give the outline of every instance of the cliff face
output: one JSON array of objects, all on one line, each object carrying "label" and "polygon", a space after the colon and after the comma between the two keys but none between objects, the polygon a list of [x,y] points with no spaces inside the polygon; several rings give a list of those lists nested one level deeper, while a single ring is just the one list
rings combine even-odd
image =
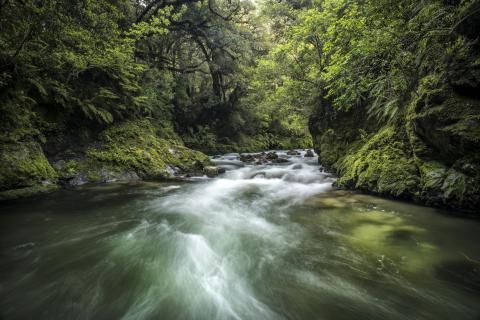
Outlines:
[{"label": "cliff face", "polygon": [[[351,108],[347,111],[335,110],[327,100],[321,101],[310,119],[310,130],[322,164],[339,175],[337,185],[342,188],[357,189],[385,196],[414,200],[433,206],[440,206],[469,211],[478,212],[480,204],[480,52],[478,42],[472,46],[463,48],[448,57],[436,68],[419,76],[416,87],[412,90],[410,100],[404,105],[402,115],[390,123],[380,123],[365,116],[368,106]],[[470,36],[471,30],[476,27],[463,25],[465,36]],[[471,23],[477,23],[478,31],[478,21],[473,19]]]}]

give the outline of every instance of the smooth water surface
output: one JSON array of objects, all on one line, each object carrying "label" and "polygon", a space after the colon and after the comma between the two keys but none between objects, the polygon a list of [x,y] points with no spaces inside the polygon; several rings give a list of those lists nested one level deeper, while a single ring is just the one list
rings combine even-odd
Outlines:
[{"label": "smooth water surface", "polygon": [[215,179],[197,179],[189,182],[116,184],[89,187],[60,192],[40,198],[2,204],[0,218],[0,319],[404,319],[480,319],[480,224],[476,221],[453,217],[434,209],[331,189],[333,178],[319,169],[315,158],[289,157],[290,162],[282,165],[246,166],[232,153],[215,159],[216,163],[227,168],[227,173]]}]

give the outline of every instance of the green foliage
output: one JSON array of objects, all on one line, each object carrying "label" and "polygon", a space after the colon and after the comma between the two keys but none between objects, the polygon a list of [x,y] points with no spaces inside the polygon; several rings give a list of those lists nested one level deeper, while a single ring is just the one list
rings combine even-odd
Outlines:
[{"label": "green foliage", "polygon": [[339,166],[339,171],[342,176],[338,181],[338,185],[353,188],[361,189],[372,192],[396,197],[409,196],[416,193],[419,184],[417,168],[409,152],[408,146],[396,132],[396,128],[390,127],[385,127],[372,137],[357,150],[347,155],[341,162]]},{"label": "green foliage", "polygon": [[174,140],[171,139],[167,140],[157,135],[157,131],[149,120],[138,120],[136,121],[131,121],[110,127],[101,134],[100,146],[90,148],[87,152],[87,158],[92,161],[100,164],[100,166],[107,165],[112,169],[116,168],[120,171],[131,170],[138,173],[141,177],[152,178],[168,178],[172,177],[169,167],[173,168],[176,167],[188,172],[201,171],[203,167],[210,163],[208,157],[197,151],[190,150],[184,146],[180,139]]},{"label": "green foliage", "polygon": [[[7,2],[2,8],[0,15],[2,30],[0,37],[0,61],[2,68],[1,92],[5,95],[12,97],[13,102],[24,108],[31,108],[37,105],[47,105],[58,112],[79,113],[88,119],[105,123],[111,123],[115,117],[122,117],[138,105],[136,98],[139,94],[138,77],[143,68],[141,64],[136,63],[133,58],[134,44],[123,37],[118,22],[124,18],[118,7],[114,4],[95,1],[83,1],[77,2],[48,0],[44,1]],[[7,107],[2,103],[2,109]]]},{"label": "green foliage", "polygon": [[44,184],[51,184],[55,182],[57,178],[57,174],[48,161],[37,143],[31,142],[30,143],[2,144],[2,149],[0,152],[0,190],[17,189]]},{"label": "green foliage", "polygon": [[411,94],[422,74],[439,68],[444,56],[445,48],[452,53],[466,46],[464,42],[460,46],[452,40],[452,33],[473,1],[465,0],[456,5],[434,0],[420,2],[411,0],[393,1],[388,0],[356,2],[345,0],[325,0],[310,2],[302,5],[286,2],[266,1],[264,12],[273,20],[272,26],[276,43],[264,61],[260,61],[258,73],[263,81],[259,85],[268,93],[263,99],[270,104],[277,99],[288,104],[287,110],[303,110],[308,114],[320,96],[330,98],[337,109],[347,110],[353,107],[366,106],[369,116],[381,122],[387,121],[392,122],[403,114]]}]

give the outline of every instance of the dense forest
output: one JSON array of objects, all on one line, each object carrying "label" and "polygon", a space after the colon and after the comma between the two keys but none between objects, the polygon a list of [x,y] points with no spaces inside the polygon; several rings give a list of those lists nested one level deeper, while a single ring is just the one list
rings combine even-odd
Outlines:
[{"label": "dense forest", "polygon": [[0,320],[18,319],[307,320],[469,320],[480,318],[480,0],[0,0]]},{"label": "dense forest", "polygon": [[480,49],[479,44],[480,2],[472,0],[268,0],[263,1],[221,0],[79,0],[0,0],[0,198],[16,198],[54,189],[59,186],[124,179],[169,178],[181,173],[195,174],[211,163],[206,155],[224,152],[252,152],[271,149],[315,148],[324,167],[338,174],[337,186],[460,209],[475,211],[480,204]]}]

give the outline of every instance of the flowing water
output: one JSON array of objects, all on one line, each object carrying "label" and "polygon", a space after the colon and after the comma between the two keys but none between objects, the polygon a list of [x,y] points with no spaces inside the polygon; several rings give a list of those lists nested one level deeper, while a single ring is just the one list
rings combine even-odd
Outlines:
[{"label": "flowing water", "polygon": [[118,184],[95,186],[60,192],[39,198],[0,205],[0,319],[479,319],[480,315],[480,224],[476,221],[453,217],[435,209],[332,189],[333,178],[319,169],[314,158],[290,157],[288,164],[245,166],[234,153],[214,160],[228,171],[216,179],[201,178],[186,182]]}]

